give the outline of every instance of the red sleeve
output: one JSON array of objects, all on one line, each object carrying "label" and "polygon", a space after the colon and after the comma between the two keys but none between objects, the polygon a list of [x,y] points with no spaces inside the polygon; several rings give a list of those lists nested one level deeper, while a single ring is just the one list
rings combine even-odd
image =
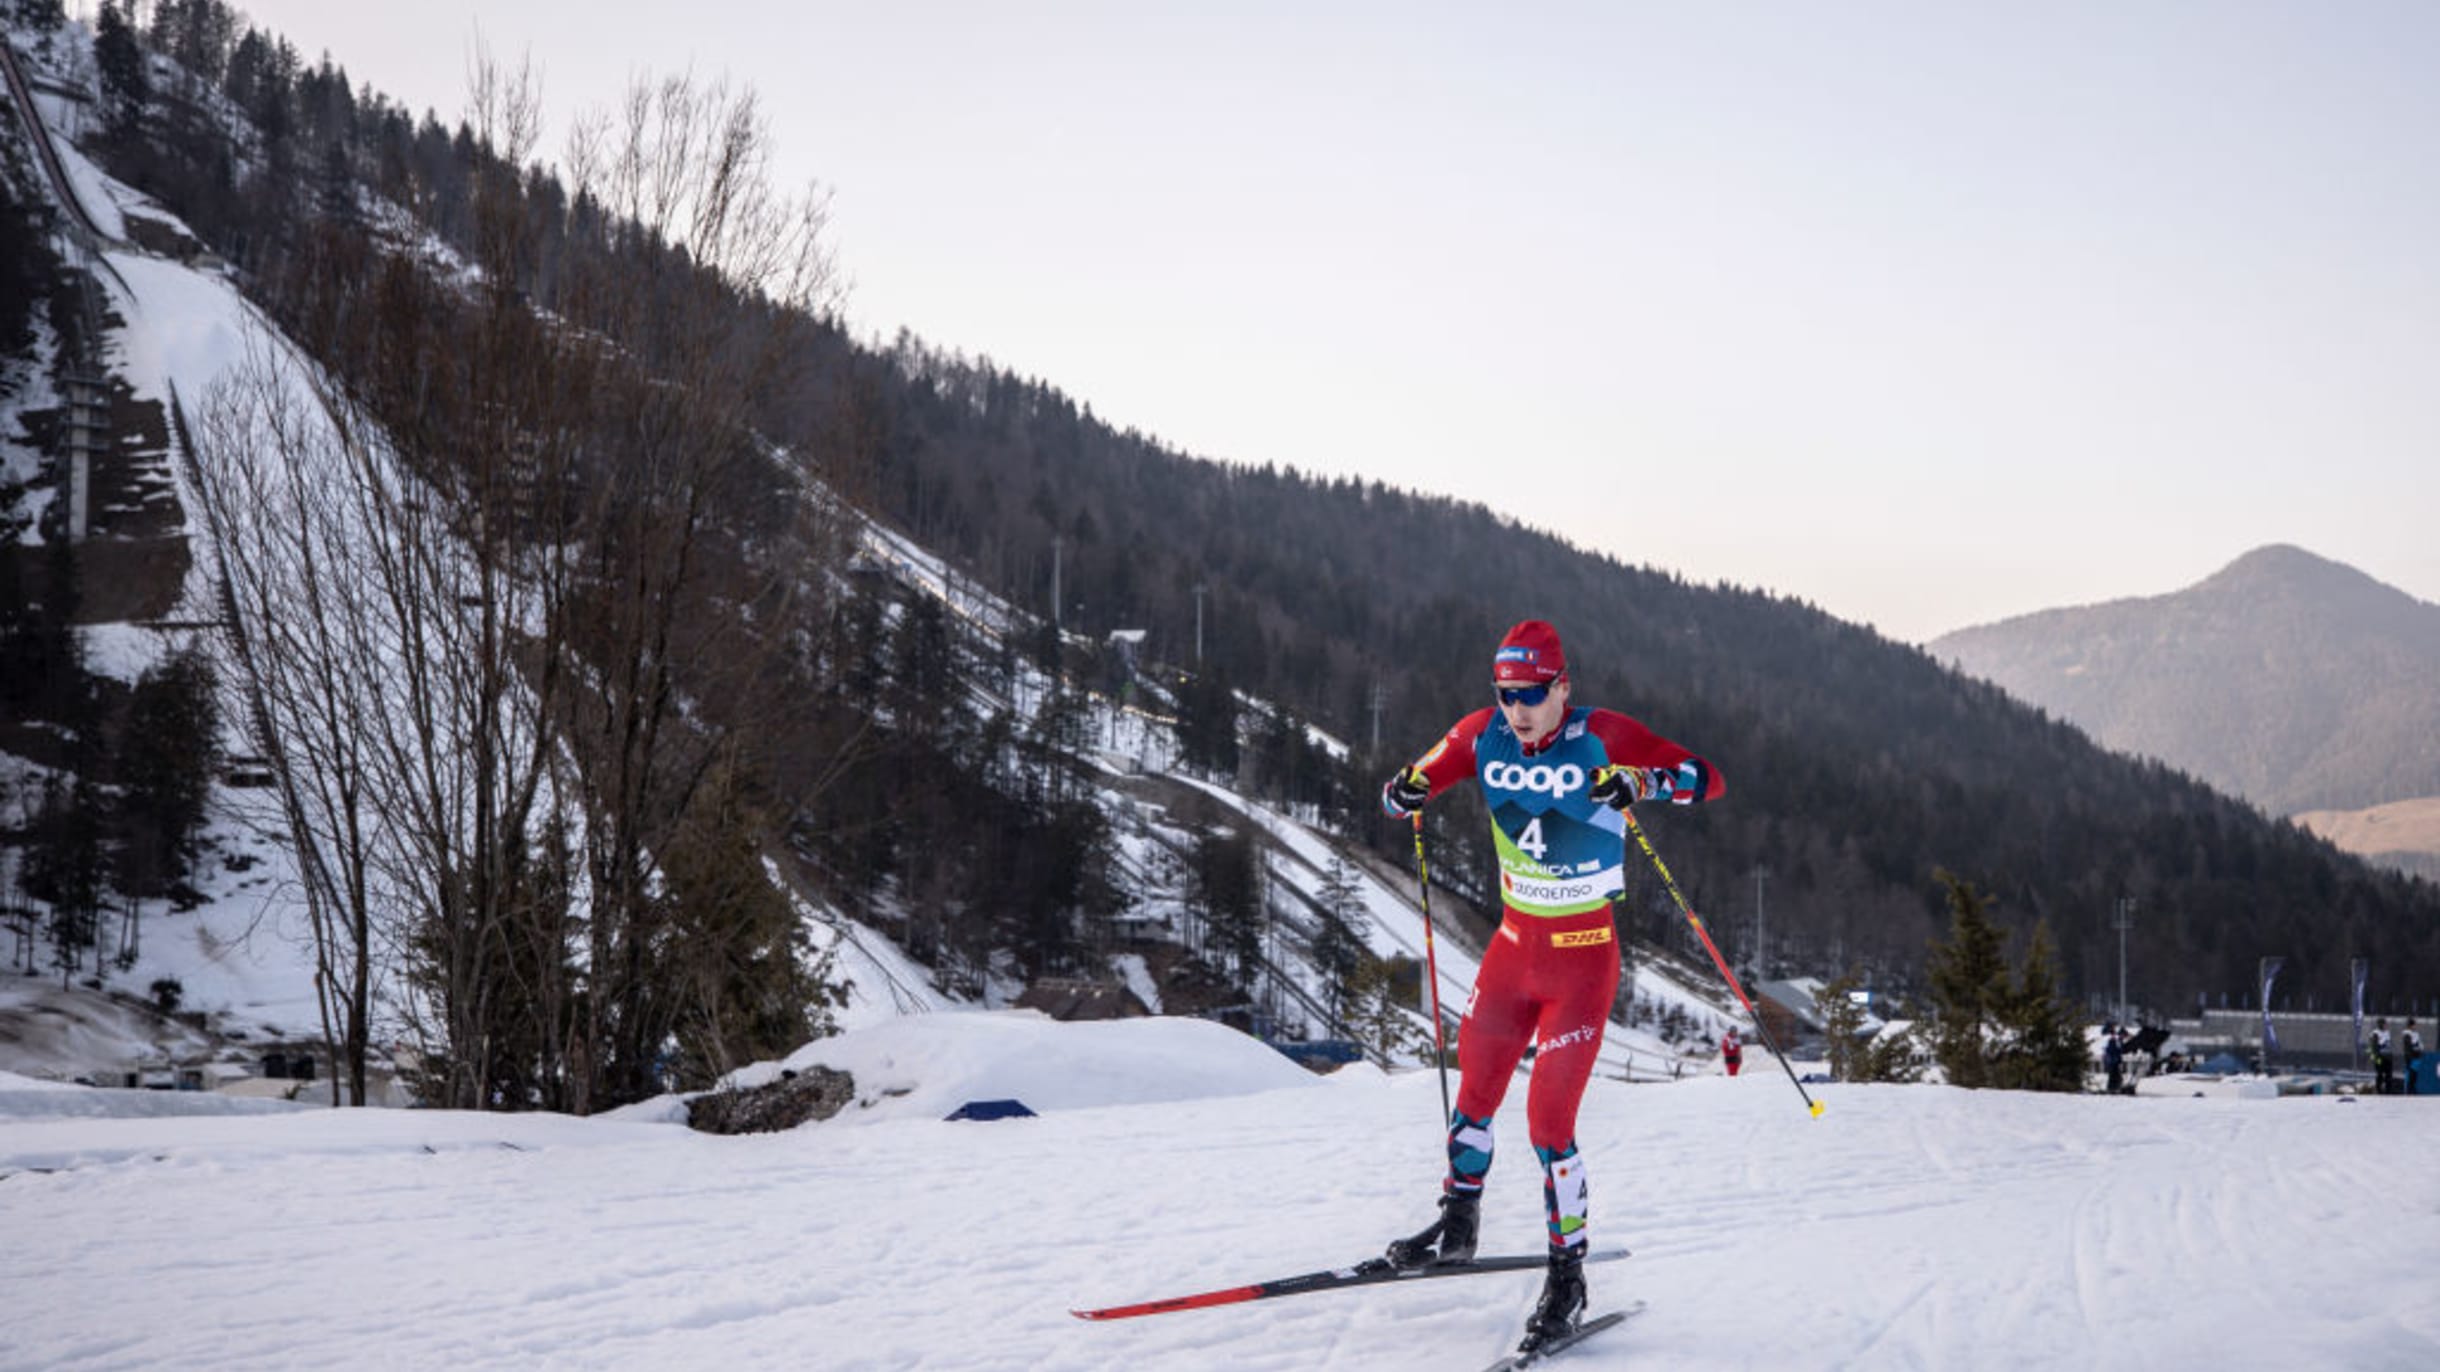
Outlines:
[{"label": "red sleeve", "polygon": [[1704,759],[1684,747],[1657,734],[1633,718],[1606,709],[1592,709],[1587,722],[1587,730],[1602,741],[1612,764],[1679,771],[1691,762],[1704,781],[1699,795],[1686,800],[1712,801],[1725,794],[1724,777]]},{"label": "red sleeve", "polygon": [[1429,782],[1431,795],[1435,797],[1453,785],[1476,774],[1475,742],[1494,717],[1493,707],[1484,707],[1462,718],[1429,750],[1411,765],[1423,771]]}]

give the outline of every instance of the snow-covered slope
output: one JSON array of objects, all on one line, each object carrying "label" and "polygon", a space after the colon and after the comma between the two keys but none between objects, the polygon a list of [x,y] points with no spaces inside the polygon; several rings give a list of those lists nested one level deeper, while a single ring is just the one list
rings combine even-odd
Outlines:
[{"label": "snow-covered slope", "polygon": [[[1230,1093],[1144,1104],[1125,1086],[1020,1120],[964,1124],[909,1116],[811,1125],[783,1135],[714,1139],[668,1125],[410,1111],[285,1113],[272,1118],[83,1118],[0,1081],[1,1277],[10,1296],[0,1367],[786,1369],[959,1372],[984,1369],[1472,1370],[1512,1341],[1537,1289],[1533,1276],[1481,1276],[1094,1325],[1069,1309],[1200,1290],[1355,1261],[1427,1219],[1442,1153],[1430,1076],[1358,1070],[1246,1095],[1269,1050],[1225,1033],[1190,1043],[1142,1022],[1043,1028],[1022,1061],[1074,1082],[1114,1043]],[[2195,1099],[2173,1093],[2136,1099],[1825,1085],[1817,1120],[1775,1074],[1648,1085],[1595,1082],[1582,1121],[1597,1238],[1636,1250],[1591,1276],[1595,1307],[1643,1297],[1650,1312],[1566,1359],[1581,1369],[2344,1369],[2397,1372],[2440,1365],[2440,1288],[2431,1281],[2440,1174],[2423,1165],[2436,1107],[2404,1098]],[[904,1083],[1023,1095],[976,1064],[997,1059],[998,1016],[940,1015],[925,1046],[889,1046]],[[1486,1206],[1486,1242],[1503,1251],[1540,1243],[1539,1175],[1523,1142],[1521,1095],[1512,1095]],[[877,1050],[852,1034],[835,1051]]]},{"label": "snow-covered slope", "polygon": [[[204,839],[211,856],[193,878],[204,903],[192,912],[174,913],[153,901],[143,914],[138,954],[132,968],[109,970],[110,985],[140,994],[161,978],[180,983],[184,1008],[211,1013],[214,1027],[254,1042],[310,1038],[320,1033],[310,952],[291,855],[249,819],[249,794],[219,789]],[[210,264],[154,256],[125,241],[124,222],[131,213],[158,215],[145,196],[102,173],[67,136],[81,120],[81,107],[48,93],[36,97],[71,207],[97,228],[97,282],[116,321],[99,340],[102,361],[139,403],[168,408],[173,396],[200,397],[244,363],[249,352],[283,346],[223,272]],[[208,1040],[74,988],[17,981],[0,991],[0,1065],[53,1076],[119,1069],[171,1057],[192,1062]],[[80,628],[88,667],[98,674],[130,682],[219,617],[208,544],[190,470],[173,431],[169,473],[184,521],[166,532],[191,544],[184,583],[163,627],[103,622]],[[0,769],[30,780],[41,770],[2,753]]]}]

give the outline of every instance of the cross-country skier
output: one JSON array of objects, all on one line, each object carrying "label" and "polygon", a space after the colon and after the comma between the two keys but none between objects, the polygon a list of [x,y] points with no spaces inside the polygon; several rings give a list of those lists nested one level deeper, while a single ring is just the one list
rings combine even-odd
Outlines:
[{"label": "cross-country skier", "polygon": [[1720,1050],[1726,1075],[1733,1077],[1738,1076],[1742,1059],[1742,1045],[1737,1031],[1731,1027],[1724,1030],[1720,1042]]},{"label": "cross-country skier", "polygon": [[1482,962],[1459,1032],[1461,1084],[1452,1112],[1440,1220],[1389,1247],[1388,1258],[1402,1267],[1470,1260],[1476,1248],[1481,1190],[1493,1155],[1492,1119],[1528,1044],[1538,1044],[1528,1095],[1528,1133],[1543,1167],[1550,1259],[1546,1284],[1522,1345],[1529,1350],[1573,1329],[1586,1303],[1581,1263],[1587,1250],[1587,1184],[1575,1137],[1576,1112],[1594,1065],[1622,970],[1609,901],[1622,887],[1624,809],[1639,800],[1686,804],[1719,798],[1725,784],[1708,762],[1619,712],[1574,706],[1560,638],[1549,623],[1529,619],[1509,630],[1493,657],[1496,706],[1474,711],[1383,787],[1383,805],[1391,815],[1410,815],[1444,790],[1470,777],[1482,787],[1501,869],[1504,919]]}]

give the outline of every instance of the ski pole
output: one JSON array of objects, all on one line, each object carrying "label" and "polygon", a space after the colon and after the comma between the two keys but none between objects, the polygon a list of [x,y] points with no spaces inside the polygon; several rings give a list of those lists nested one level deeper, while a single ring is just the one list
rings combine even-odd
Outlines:
[{"label": "ski pole", "polygon": [[1436,955],[1432,920],[1429,909],[1429,887],[1428,866],[1426,862],[1422,812],[1417,810],[1411,812],[1427,958],[1427,984],[1434,1034],[1435,1058],[1443,1107],[1442,1122],[1446,1128],[1453,1117],[1448,1085],[1445,1041],[1437,983]]},{"label": "ski pole", "polygon": [[1666,887],[1729,986],[1751,1017],[1765,1045],[1779,1062],[1815,1118],[1821,1115],[1824,1106],[1812,1098],[1777,1045],[1767,1025],[1709,936],[1702,921],[1681,891],[1631,811],[1621,811],[1627,828],[1659,874]]}]

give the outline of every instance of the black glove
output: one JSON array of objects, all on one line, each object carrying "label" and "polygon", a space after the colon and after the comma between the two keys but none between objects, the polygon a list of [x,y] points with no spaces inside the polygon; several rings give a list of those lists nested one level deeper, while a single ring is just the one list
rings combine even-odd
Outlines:
[{"label": "black glove", "polygon": [[1611,765],[1598,771],[1587,794],[1592,800],[1622,811],[1639,800],[1649,797],[1659,790],[1653,774],[1641,768]]},{"label": "black glove", "polygon": [[1428,781],[1418,768],[1404,768],[1383,785],[1382,801],[1385,812],[1393,816],[1405,816],[1421,809],[1431,795]]}]

